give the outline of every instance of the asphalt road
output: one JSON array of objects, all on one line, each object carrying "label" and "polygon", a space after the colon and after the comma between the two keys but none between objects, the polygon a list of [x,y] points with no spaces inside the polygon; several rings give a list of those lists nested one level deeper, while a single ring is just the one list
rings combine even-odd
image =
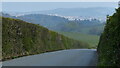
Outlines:
[{"label": "asphalt road", "polygon": [[28,56],[15,59],[7,61],[5,61],[1,64],[4,66],[96,66],[97,62],[97,54],[95,49],[72,49],[70,50],[64,50],[52,52],[45,53],[36,55]]}]

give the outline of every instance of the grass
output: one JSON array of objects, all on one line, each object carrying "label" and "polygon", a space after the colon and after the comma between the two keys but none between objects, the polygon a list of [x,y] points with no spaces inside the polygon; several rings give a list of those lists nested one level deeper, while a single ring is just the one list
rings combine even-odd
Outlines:
[{"label": "grass", "polygon": [[82,28],[81,33],[88,34],[89,34],[90,30],[91,28],[91,30],[96,29],[98,31],[102,31],[104,29],[104,25],[95,25],[97,26],[86,27]]},{"label": "grass", "polygon": [[91,35],[79,33],[71,32],[59,32],[59,33],[64,35],[75,40],[76,40],[87,43],[90,45],[90,48],[96,48],[98,44],[99,40],[99,36],[95,35]]}]

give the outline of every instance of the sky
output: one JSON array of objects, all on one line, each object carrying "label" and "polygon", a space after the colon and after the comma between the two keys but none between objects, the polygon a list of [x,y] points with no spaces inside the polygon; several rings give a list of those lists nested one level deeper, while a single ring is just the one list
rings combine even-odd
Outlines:
[{"label": "sky", "polygon": [[4,2],[26,2],[24,1],[29,2],[118,2],[120,0],[1,0]]},{"label": "sky", "polygon": [[2,5],[2,10],[5,11],[9,11],[20,12],[24,12],[37,11],[50,10],[60,8],[76,8],[91,7],[117,7],[117,5],[118,7],[117,2],[3,2]]},{"label": "sky", "polygon": [[[90,7],[94,6],[99,7],[105,7],[103,6],[108,7],[117,7],[117,2],[120,1],[118,0],[0,0],[0,11],[3,11],[1,10],[6,11],[14,11],[19,12],[20,11],[21,12],[36,11],[49,10],[59,8],[67,8],[72,7],[70,8],[80,7],[84,7],[87,6],[85,7],[89,6],[87,7],[91,6]],[[83,4],[85,5],[78,3],[72,3],[75,2],[90,2],[88,3],[93,2],[116,2],[116,3],[112,4],[114,3],[110,4],[112,5],[108,4],[105,5],[105,3],[103,4],[99,4],[97,3],[96,5],[91,3],[92,4],[87,5],[89,4]],[[32,3],[34,2],[47,2],[45,3]],[[56,3],[57,2],[65,2],[61,4],[60,3]],[[23,2],[21,3],[15,3],[17,2]],[[72,2],[68,4],[67,5],[68,2]],[[53,3],[54,1],[55,3]]]}]

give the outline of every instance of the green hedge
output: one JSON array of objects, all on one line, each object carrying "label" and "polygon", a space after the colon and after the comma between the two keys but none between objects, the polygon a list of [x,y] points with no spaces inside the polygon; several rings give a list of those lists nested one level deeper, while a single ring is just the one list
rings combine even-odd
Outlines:
[{"label": "green hedge", "polygon": [[70,39],[66,37],[55,32],[49,30],[41,26],[34,24],[25,22],[21,20],[16,19],[6,18],[3,17],[2,20],[2,31],[3,29],[2,36],[2,54],[3,56],[2,60],[11,59],[12,59],[23,56],[38,54],[46,52],[59,50],[68,49],[81,48],[85,48],[89,47],[89,45],[72,39]]},{"label": "green hedge", "polygon": [[118,8],[117,10],[116,8],[116,13],[113,14],[113,16],[109,16],[103,33],[101,36],[100,41],[98,47],[99,60],[99,64],[97,65],[102,66],[116,66],[120,67],[120,8]]}]

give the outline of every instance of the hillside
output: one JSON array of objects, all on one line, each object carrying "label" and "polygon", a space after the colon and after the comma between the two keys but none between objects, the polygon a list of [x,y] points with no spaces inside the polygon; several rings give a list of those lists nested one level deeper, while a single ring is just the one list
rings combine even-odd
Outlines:
[{"label": "hillside", "polygon": [[41,14],[28,14],[30,15],[26,15],[15,17],[18,19],[19,19],[29,22],[36,24],[39,24],[47,28],[51,29],[56,26],[56,25],[60,23],[64,23],[68,22],[68,20],[62,17],[54,16],[47,15]]},{"label": "hillside", "polygon": [[90,45],[90,48],[96,48],[99,41],[99,36],[95,35],[84,34],[75,32],[58,32],[61,34],[65,35],[65,36],[73,39],[76,40],[86,43]]},{"label": "hillside", "polygon": [[43,53],[46,52],[58,50],[67,49],[86,48],[90,47],[88,45],[88,44],[80,42],[81,41],[77,41],[64,36],[55,32],[51,31],[46,28],[43,27],[36,24],[28,23],[18,19],[7,18],[3,17],[2,20],[2,31],[3,29],[2,36],[2,56],[3,54],[2,60],[11,59],[17,58],[17,57],[30,55]]},{"label": "hillside", "polygon": [[101,35],[98,47],[99,61],[99,65],[102,66],[118,66],[115,68],[119,67],[118,68],[120,67],[120,8],[116,9],[116,14],[115,12],[112,16],[108,16],[107,24],[106,24],[103,34]]},{"label": "hillside", "polygon": [[4,17],[8,17],[18,19],[24,20],[24,21],[36,24],[40,24],[40,25],[45,27],[49,29],[50,30],[56,31],[69,32],[78,32],[86,34],[96,35],[100,35],[103,30],[104,26],[105,23],[101,23],[103,22],[97,19],[93,19],[89,20],[90,19],[80,20],[73,20],[71,21],[63,17],[55,16],[46,15],[40,14],[31,14],[19,16],[15,17],[16,16],[11,16],[8,14],[3,13],[2,16]]},{"label": "hillside", "polygon": [[[106,23],[101,23],[94,20],[90,21],[91,20],[86,20],[82,21],[73,21],[65,23],[61,23],[55,27],[59,28],[58,29],[54,29],[55,31],[66,32],[74,32],[77,33],[75,32],[80,33],[92,35],[96,35],[100,36],[103,31],[104,27],[104,24]],[[95,21],[95,22],[94,23],[94,21]]]},{"label": "hillside", "polygon": [[28,14],[30,15],[19,16],[15,18],[19,19],[29,22],[36,24],[39,24],[51,30],[56,31],[71,32],[78,32],[88,34],[96,35],[100,35],[103,30],[104,26],[104,23],[100,23],[102,22],[96,19],[88,20],[77,20],[69,21],[69,20],[62,17],[57,16],[53,16],[38,14]]}]

